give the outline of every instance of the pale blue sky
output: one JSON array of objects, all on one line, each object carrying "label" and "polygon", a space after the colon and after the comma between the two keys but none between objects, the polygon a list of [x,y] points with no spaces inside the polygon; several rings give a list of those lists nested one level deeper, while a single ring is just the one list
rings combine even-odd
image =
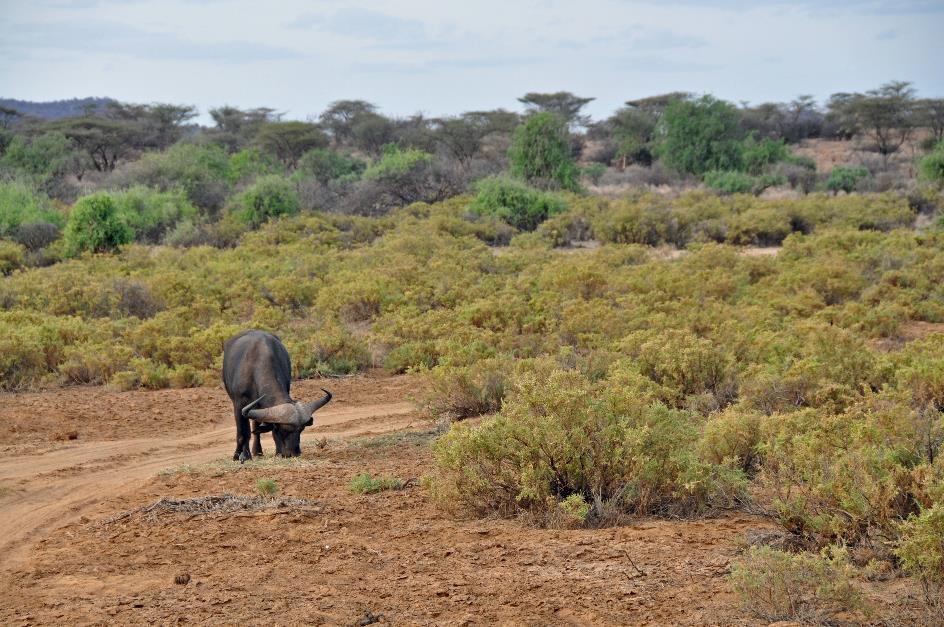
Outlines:
[{"label": "pale blue sky", "polygon": [[499,107],[518,109],[517,97],[527,92],[567,90],[598,98],[588,109],[594,117],[605,117],[628,99],[674,90],[708,92],[733,101],[783,101],[808,92],[821,100],[835,91],[864,91],[890,79],[912,80],[922,96],[944,97],[944,0],[651,0],[477,0],[468,3],[439,0],[381,0],[361,2],[334,0],[42,0],[0,1],[0,96],[36,100],[105,95],[125,101],[189,103],[205,111],[215,105],[270,106],[298,119],[319,113],[331,100],[363,97],[379,105],[386,114],[405,115],[418,111],[436,115]]}]

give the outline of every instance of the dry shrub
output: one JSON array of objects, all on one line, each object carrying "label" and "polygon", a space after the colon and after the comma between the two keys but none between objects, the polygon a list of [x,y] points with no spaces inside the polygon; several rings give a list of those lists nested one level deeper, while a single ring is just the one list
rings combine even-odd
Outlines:
[{"label": "dry shrub", "polygon": [[122,279],[115,281],[112,288],[117,293],[117,309],[125,315],[137,317],[141,319],[149,319],[165,308],[163,303],[155,296],[147,285],[137,280]]},{"label": "dry shrub", "polygon": [[542,519],[558,508],[558,504],[571,498],[569,509],[578,495],[593,506],[586,516],[588,523],[602,523],[605,503],[624,513],[693,515],[719,505],[730,505],[742,488],[740,474],[730,468],[702,461],[694,452],[698,432],[693,415],[656,404],[646,404],[620,386],[604,381],[594,384],[577,372],[560,370],[547,363],[518,370],[511,395],[505,401],[501,414],[486,419],[477,426],[457,422],[437,443],[435,452],[439,473],[433,485],[434,494],[444,505],[503,515],[525,512]]},{"label": "dry shrub", "polygon": [[434,415],[454,419],[460,419],[493,413],[499,411],[506,391],[507,380],[511,371],[511,362],[501,359],[486,359],[469,366],[447,366],[436,369],[431,375],[432,382],[430,395],[426,403]]},{"label": "dry shrub", "polygon": [[708,462],[736,467],[750,475],[756,472],[760,461],[761,453],[759,449],[765,434],[765,417],[757,412],[733,406],[721,412],[710,416],[702,429],[702,437],[699,443],[700,454]]},{"label": "dry shrub", "polygon": [[793,554],[765,547],[751,547],[745,557],[733,566],[730,579],[735,591],[740,597],[742,607],[754,615],[767,621],[798,621],[817,624],[830,623],[841,613],[852,613],[859,619],[865,618],[867,610],[861,587],[856,581],[856,570],[849,560],[845,549],[840,546],[825,547],[822,552]]},{"label": "dry shrub", "polygon": [[[939,502],[908,519],[899,526],[901,537],[894,551],[905,570],[918,578],[922,585],[929,612],[939,620],[944,621],[944,503]],[[939,498],[944,496],[944,482],[938,484]]]}]

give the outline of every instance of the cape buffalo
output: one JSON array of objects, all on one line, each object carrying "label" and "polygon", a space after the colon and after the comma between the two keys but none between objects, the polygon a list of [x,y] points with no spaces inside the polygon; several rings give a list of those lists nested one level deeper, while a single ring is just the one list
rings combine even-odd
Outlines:
[{"label": "cape buffalo", "polygon": [[233,403],[237,430],[236,447],[233,459],[242,462],[251,458],[249,447],[250,419],[256,424],[251,433],[254,437],[252,454],[258,457],[263,455],[259,436],[260,432],[272,431],[277,456],[288,457],[300,455],[300,435],[304,428],[313,424],[312,414],[331,400],[332,396],[326,389],[324,398],[308,403],[297,402],[290,397],[291,369],[289,354],[279,338],[269,332],[250,330],[234,335],[224,344],[223,379],[225,388]]}]

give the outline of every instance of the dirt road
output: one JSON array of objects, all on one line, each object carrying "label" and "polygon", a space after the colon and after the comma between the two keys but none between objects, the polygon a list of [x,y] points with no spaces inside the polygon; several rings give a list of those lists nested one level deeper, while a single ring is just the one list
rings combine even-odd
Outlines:
[{"label": "dirt road", "polygon": [[[0,539],[3,570],[17,567],[31,548],[31,541],[91,512],[107,498],[133,493],[161,470],[226,458],[234,448],[234,427],[228,400],[221,389],[120,393],[91,388],[72,388],[48,394],[6,395],[1,415],[6,422],[6,433],[28,436],[9,446],[10,452],[0,459],[0,528],[7,531]],[[354,436],[403,429],[417,421],[416,405],[398,396],[380,403],[370,403],[371,395],[361,394],[360,386],[381,387],[380,396],[389,391],[399,392],[407,380],[390,379],[381,384],[367,378],[332,383],[342,398],[317,412],[317,424],[303,433],[303,447],[317,439]],[[190,421],[184,416],[193,415],[195,397],[208,401],[211,407],[197,409],[206,420]],[[146,429],[155,436],[100,440],[96,436],[114,437],[126,433],[139,433]],[[318,396],[311,381],[297,386],[296,395]],[[164,421],[152,417],[182,417]],[[51,444],[40,436],[51,434]],[[262,446],[272,450],[271,439]],[[58,420],[66,424],[51,424]]]},{"label": "dirt road", "polygon": [[[624,527],[599,530],[540,530],[519,521],[470,519],[435,506],[419,479],[433,470],[428,423],[410,399],[417,382],[407,377],[362,377],[329,383],[336,400],[319,412],[316,427],[305,431],[302,458],[288,463],[231,464],[234,430],[226,395],[217,388],[119,393],[93,387],[4,396],[0,413],[0,555],[0,615],[4,624],[362,624],[375,619],[384,624],[486,625],[753,624],[739,613],[724,578],[743,532],[767,523],[742,515],[695,521],[642,520]],[[221,494],[252,495],[259,477],[274,478],[282,496],[313,503],[306,511],[285,508],[229,514],[180,513],[151,517],[133,512],[160,498],[195,498]],[[370,495],[353,494],[347,487],[351,478],[362,472],[407,479],[407,489]],[[294,393],[300,398],[317,397],[319,382],[301,382]],[[174,583],[183,574],[189,583]]]}]

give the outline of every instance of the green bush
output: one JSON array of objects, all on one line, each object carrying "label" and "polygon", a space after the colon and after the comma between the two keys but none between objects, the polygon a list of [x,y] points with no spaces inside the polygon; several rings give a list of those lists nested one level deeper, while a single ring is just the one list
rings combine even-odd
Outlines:
[{"label": "green bush", "polygon": [[213,216],[224,206],[231,189],[230,157],[220,146],[177,143],[163,153],[148,152],[138,161],[129,165],[115,173],[115,183],[119,186],[130,186],[140,184],[166,192],[176,188],[182,189],[192,204]]},{"label": "green bush", "polygon": [[757,183],[757,179],[755,177],[743,172],[731,170],[727,171],[714,171],[706,172],[703,176],[703,180],[707,186],[711,188],[727,194],[744,193],[752,193]]},{"label": "green bush", "polygon": [[855,190],[860,181],[866,179],[870,176],[868,170],[862,166],[836,166],[831,171],[828,178],[825,183],[826,189],[834,192],[843,191],[850,193]]},{"label": "green bush", "polygon": [[660,513],[691,514],[728,501],[741,489],[737,472],[699,460],[692,449],[698,437],[696,423],[691,414],[641,402],[638,396],[620,384],[592,383],[576,372],[539,368],[540,372],[522,372],[516,377],[512,393],[505,401],[502,413],[473,426],[457,422],[437,444],[435,452],[439,473],[433,484],[435,496],[445,505],[465,507],[481,513],[508,515],[523,511],[546,516],[557,510],[559,503],[578,493],[594,507],[591,517],[601,520],[605,509],[641,515]]},{"label": "green bush", "polygon": [[187,199],[181,190],[161,192],[141,186],[135,186],[125,190],[113,193],[112,196],[122,220],[133,230],[138,241],[149,243],[159,243],[167,232],[173,229],[180,221],[193,219],[197,212]]},{"label": "green bush", "polygon": [[245,181],[251,181],[260,176],[276,174],[280,173],[282,168],[270,154],[255,147],[248,147],[230,155],[226,173],[228,180],[234,184]]},{"label": "green bush", "polygon": [[551,216],[566,211],[567,205],[563,198],[553,193],[539,191],[521,182],[503,177],[487,177],[476,184],[477,193],[470,206],[471,210],[480,215],[492,215],[521,230],[528,231],[534,230],[539,224]]},{"label": "green bush", "polygon": [[918,165],[920,178],[925,181],[933,184],[944,185],[944,141],[940,141],[936,146],[933,152],[920,159]]},{"label": "green bush", "polygon": [[60,228],[64,223],[63,215],[53,208],[47,197],[33,188],[30,184],[20,180],[0,181],[0,237],[9,237],[14,235],[21,225],[41,223],[52,223]]},{"label": "green bush", "polygon": [[258,226],[270,218],[295,214],[300,210],[300,204],[297,192],[291,182],[283,177],[276,175],[266,175],[258,178],[255,183],[239,194],[232,201],[232,211],[242,222],[251,226]]},{"label": "green bush", "polygon": [[787,151],[784,140],[774,140],[769,138],[757,139],[753,132],[744,140],[741,155],[741,167],[747,174],[758,176],[764,173],[773,165],[786,159]]},{"label": "green bush", "polygon": [[797,166],[809,171],[816,171],[816,162],[811,158],[804,155],[800,155],[793,153],[788,153],[782,158],[786,163]]},{"label": "green bush", "polygon": [[581,176],[585,177],[591,181],[595,185],[599,184],[600,180],[607,170],[607,167],[601,163],[593,163],[581,169]]},{"label": "green bush", "polygon": [[706,95],[696,100],[675,100],[666,107],[661,123],[664,127],[664,139],[659,151],[666,164],[678,172],[699,175],[713,171],[741,170],[743,147],[737,109],[728,103]]},{"label": "green bush", "polygon": [[83,252],[115,252],[119,247],[132,241],[134,237],[134,231],[128,224],[113,196],[107,193],[99,192],[82,198],[72,207],[64,233],[64,238],[67,254],[74,256]]},{"label": "green bush", "polygon": [[357,180],[366,168],[366,164],[353,156],[328,149],[315,149],[303,154],[296,171],[296,177],[311,177],[323,185],[326,185],[333,181],[339,180],[352,181]]},{"label": "green bush", "polygon": [[509,151],[509,163],[512,175],[534,185],[573,191],[579,191],[579,171],[571,154],[567,124],[561,117],[548,112],[542,112],[530,116],[515,129]]},{"label": "green bush", "polygon": [[432,161],[432,155],[417,149],[402,150],[394,145],[387,145],[380,159],[370,165],[363,173],[364,179],[385,182],[396,182],[409,175],[419,169],[429,166]]},{"label": "green bush", "polygon": [[62,178],[73,171],[81,178],[83,172],[89,166],[87,157],[76,151],[71,141],[60,132],[46,132],[28,141],[24,135],[15,136],[5,150],[1,152],[0,163],[19,172],[44,189],[48,189],[52,179]]}]

